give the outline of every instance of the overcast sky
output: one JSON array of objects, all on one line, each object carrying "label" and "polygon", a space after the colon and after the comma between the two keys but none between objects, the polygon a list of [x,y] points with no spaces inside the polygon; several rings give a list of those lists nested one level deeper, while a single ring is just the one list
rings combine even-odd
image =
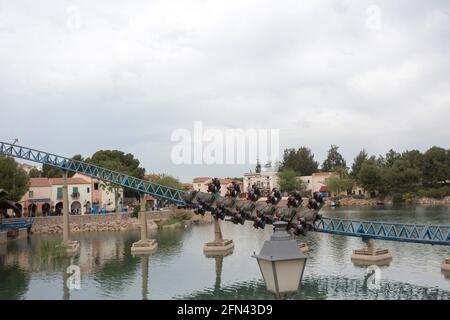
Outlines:
[{"label": "overcast sky", "polygon": [[349,165],[360,149],[365,148],[369,153],[378,155],[392,148],[399,150],[416,148],[422,151],[433,145],[450,146],[450,1],[364,1],[358,0],[300,1],[248,0],[234,1],[205,0],[159,1],[68,1],[0,0],[0,106],[1,110],[0,141],[11,141],[18,137],[20,144],[67,156],[78,154],[88,156],[100,149],[118,149],[135,154],[148,172],[166,172],[187,181],[196,176],[240,176],[252,166],[173,165],[171,161],[171,133],[178,128],[192,129],[194,120],[202,120],[205,127],[219,128],[280,128],[280,148],[309,146],[318,160],[323,161],[331,144],[337,144]]}]

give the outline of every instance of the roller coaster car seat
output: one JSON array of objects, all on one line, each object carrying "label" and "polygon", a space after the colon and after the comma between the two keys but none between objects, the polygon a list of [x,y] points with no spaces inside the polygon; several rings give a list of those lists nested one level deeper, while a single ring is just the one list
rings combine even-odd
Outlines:
[{"label": "roller coaster car seat", "polygon": [[234,224],[239,224],[244,225],[244,224],[246,220],[246,216],[245,212],[242,212],[238,207],[237,209],[233,216],[231,220]]},{"label": "roller coaster car seat", "polygon": [[322,204],[324,201],[322,194],[319,192],[315,192],[313,195],[314,201],[315,199],[317,203]]},{"label": "roller coaster car seat", "polygon": [[300,218],[297,223],[294,227],[294,232],[293,230],[294,235],[298,236],[303,235],[301,236],[306,236],[308,229],[308,227],[305,220],[306,219]]},{"label": "roller coaster car seat", "polygon": [[314,198],[310,198],[308,201],[308,203],[307,207],[312,210],[317,210],[319,206],[318,206],[317,202]]}]

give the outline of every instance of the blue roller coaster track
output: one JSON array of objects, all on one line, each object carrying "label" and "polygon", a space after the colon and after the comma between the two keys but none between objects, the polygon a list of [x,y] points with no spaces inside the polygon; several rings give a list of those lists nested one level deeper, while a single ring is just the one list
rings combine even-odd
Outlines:
[{"label": "blue roller coaster track", "polygon": [[[131,189],[143,194],[148,194],[158,199],[167,200],[179,205],[185,205],[184,197],[184,191],[160,185],[124,174],[79,161],[42,151],[37,150],[0,141],[0,154],[52,166],[64,170],[85,175],[126,188]],[[394,241],[436,245],[450,245],[450,226],[440,226],[405,224],[396,224],[383,222],[369,221],[361,221],[338,219],[333,219],[324,217],[316,223],[314,230],[316,232],[347,236]]]},{"label": "blue roller coaster track", "polygon": [[123,187],[154,196],[156,198],[173,202],[180,205],[184,204],[183,196],[184,192],[180,190],[160,185],[124,174],[79,161],[26,147],[0,142],[0,154],[43,164],[47,164],[60,169],[88,176]]}]

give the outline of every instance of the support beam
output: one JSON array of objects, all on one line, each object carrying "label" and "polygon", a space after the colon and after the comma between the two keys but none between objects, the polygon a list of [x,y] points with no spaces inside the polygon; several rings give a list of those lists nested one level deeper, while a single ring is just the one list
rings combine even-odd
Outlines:
[{"label": "support beam", "polygon": [[362,266],[375,265],[381,266],[384,265],[389,265],[392,260],[392,256],[388,249],[380,248],[375,248],[374,241],[373,239],[362,239],[366,242],[367,246],[361,249],[355,250],[353,252],[351,259],[354,264]]},{"label": "support beam", "polygon": [[69,211],[69,203],[68,186],[67,182],[68,176],[67,171],[63,171],[63,241],[61,245],[64,249],[66,255],[76,255],[79,251],[80,247],[80,243],[77,241],[70,241],[70,234]]},{"label": "support beam", "polygon": [[232,240],[228,240],[224,239],[222,234],[219,222],[217,219],[214,219],[214,239],[212,242],[206,243],[204,247],[204,251],[205,255],[213,255],[219,253],[225,253],[232,252],[234,248],[234,244]]},{"label": "support beam", "polygon": [[139,215],[141,234],[141,239],[137,242],[133,243],[131,250],[132,254],[148,254],[152,253],[156,250],[158,245],[155,239],[148,239],[148,232],[147,223],[146,210],[145,195],[141,193],[140,202],[140,210]]}]

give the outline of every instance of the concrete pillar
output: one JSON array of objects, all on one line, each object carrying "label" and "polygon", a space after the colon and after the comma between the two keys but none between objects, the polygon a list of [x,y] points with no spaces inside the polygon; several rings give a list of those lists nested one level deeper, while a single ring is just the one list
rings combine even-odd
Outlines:
[{"label": "concrete pillar", "polygon": [[214,240],[211,242],[205,244],[204,247],[204,251],[205,255],[213,255],[222,253],[222,254],[230,252],[231,253],[232,252],[234,248],[234,244],[232,240],[223,239],[223,237],[218,219],[214,219]]},{"label": "concrete pillar", "polygon": [[363,239],[366,243],[366,247],[362,248],[363,249],[354,250],[350,260],[356,265],[364,266],[373,265],[378,265],[380,266],[385,265],[389,265],[392,260],[392,256],[388,249],[380,248],[376,248],[373,239]]},{"label": "concrete pillar", "polygon": [[147,219],[146,216],[146,205],[144,197],[144,195],[141,195],[140,202],[140,210],[139,214],[141,227],[141,240],[143,240],[143,241],[148,239]]},{"label": "concrete pillar", "polygon": [[80,248],[80,243],[77,241],[71,241],[70,238],[69,210],[69,198],[67,181],[68,177],[67,172],[63,170],[63,241],[61,245],[64,249],[65,253],[70,256],[78,253]]},{"label": "concrete pillar", "polygon": [[69,241],[70,236],[69,223],[69,202],[68,189],[67,180],[68,176],[67,171],[64,171],[63,174],[63,243],[68,243]]},{"label": "concrete pillar", "polygon": [[146,208],[144,199],[144,195],[142,193],[140,200],[140,209],[139,216],[141,231],[141,239],[137,242],[133,243],[131,250],[132,254],[150,254],[156,251],[158,245],[155,239],[148,239],[147,221],[146,214]]},{"label": "concrete pillar", "polygon": [[220,226],[219,221],[215,219],[214,224],[214,234],[215,232],[214,240],[215,242],[219,242],[223,241],[223,237]]}]

